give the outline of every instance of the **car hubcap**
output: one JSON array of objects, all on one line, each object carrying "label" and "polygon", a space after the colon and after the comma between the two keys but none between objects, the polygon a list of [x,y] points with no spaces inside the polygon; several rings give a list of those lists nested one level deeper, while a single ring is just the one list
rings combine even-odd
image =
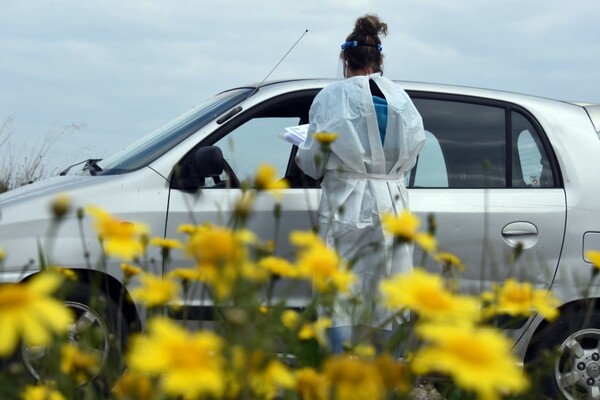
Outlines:
[{"label": "car hubcap", "polygon": [[558,356],[555,362],[554,369],[554,376],[558,386],[563,395],[568,399],[587,399],[600,400],[600,330],[596,329],[585,329],[576,332],[568,337],[558,349]]},{"label": "car hubcap", "polygon": [[[68,341],[78,346],[81,351],[88,353],[95,353],[98,357],[99,362],[97,371],[101,371],[107,360],[110,351],[109,344],[109,330],[104,321],[97,312],[86,305],[81,303],[69,301],[65,301],[65,305],[70,308],[75,316],[74,322],[68,328]],[[37,380],[50,375],[52,371],[49,368],[48,357],[51,349],[41,346],[27,346],[23,345],[21,349],[22,358],[25,366],[31,375]]]}]

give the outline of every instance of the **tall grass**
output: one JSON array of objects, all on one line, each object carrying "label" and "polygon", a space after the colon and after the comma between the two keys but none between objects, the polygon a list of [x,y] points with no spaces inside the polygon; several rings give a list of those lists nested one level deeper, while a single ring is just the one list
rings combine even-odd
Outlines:
[{"label": "tall grass", "polygon": [[85,127],[84,123],[72,123],[57,130],[49,130],[42,139],[32,146],[24,145],[15,149],[12,140],[15,134],[15,123],[13,118],[10,117],[5,119],[0,128],[0,193],[25,185],[38,180],[47,178],[58,173],[58,167],[50,165],[50,159],[54,153],[57,142],[64,136],[74,131]]}]

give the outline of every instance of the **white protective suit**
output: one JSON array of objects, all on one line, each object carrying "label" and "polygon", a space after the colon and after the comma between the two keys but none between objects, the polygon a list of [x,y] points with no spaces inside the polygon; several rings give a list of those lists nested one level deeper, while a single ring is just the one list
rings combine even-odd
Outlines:
[{"label": "white protective suit", "polygon": [[[425,140],[422,119],[406,92],[395,83],[379,74],[365,76],[357,76],[332,83],[321,91],[314,100],[310,109],[307,141],[299,148],[296,159],[298,165],[306,174],[316,179],[323,177],[321,201],[319,211],[319,235],[331,246],[337,249],[340,255],[349,261],[357,260],[351,270],[358,276],[352,291],[361,302],[357,308],[356,302],[342,301],[336,304],[332,318],[332,327],[358,325],[379,326],[391,316],[378,303],[380,279],[412,268],[412,245],[402,245],[391,254],[392,237],[384,231],[380,218],[381,213],[397,213],[408,207],[408,195],[404,181],[404,174],[412,168]],[[369,86],[370,78],[375,82],[386,98],[388,105],[386,135],[382,145],[375,109]],[[322,131],[338,133],[338,137],[332,144],[328,159],[324,161],[320,143],[314,141],[313,134]],[[391,329],[392,324],[388,323],[383,329]]]}]

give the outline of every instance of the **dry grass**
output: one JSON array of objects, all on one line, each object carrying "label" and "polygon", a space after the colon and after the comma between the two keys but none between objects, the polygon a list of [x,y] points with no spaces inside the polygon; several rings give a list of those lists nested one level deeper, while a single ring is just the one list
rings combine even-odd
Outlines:
[{"label": "dry grass", "polygon": [[33,146],[24,146],[16,150],[12,147],[11,138],[15,132],[14,119],[9,117],[3,123],[0,127],[0,154],[2,154],[0,161],[0,193],[42,179],[55,175],[59,172],[57,167],[53,167],[49,166],[48,161],[57,142],[65,135],[86,126],[83,124],[72,123],[58,130],[54,130],[48,131],[43,139]]}]

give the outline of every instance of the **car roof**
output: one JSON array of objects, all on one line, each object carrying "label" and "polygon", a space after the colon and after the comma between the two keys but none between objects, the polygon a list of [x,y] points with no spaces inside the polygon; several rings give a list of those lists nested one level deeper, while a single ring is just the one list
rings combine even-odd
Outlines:
[{"label": "car roof", "polygon": [[[507,95],[512,96],[544,99],[554,101],[559,101],[580,106],[596,106],[597,104],[587,102],[571,101],[561,100],[511,91],[450,84],[415,81],[393,80],[406,90],[411,90],[439,92],[487,97],[495,97],[499,95]],[[280,86],[295,87],[293,86],[303,87],[310,86],[314,88],[321,88],[340,79],[324,78],[300,78],[296,79],[276,80],[261,83],[260,89],[276,86]],[[259,82],[251,84],[234,88],[234,89],[247,88],[257,89]]]},{"label": "car roof", "polygon": [[[508,91],[448,84],[426,82],[393,80],[405,90],[411,92],[421,92],[440,93],[472,97],[493,99],[527,106],[542,106],[551,102],[554,106],[561,105],[566,108],[575,108],[584,109],[589,116],[596,131],[600,133],[600,104],[595,104],[584,102],[567,101]],[[318,90],[339,79],[323,78],[300,78],[298,79],[274,80],[261,83],[255,83],[230,89],[231,90],[244,88],[253,89],[252,96],[256,93],[279,92],[283,93],[291,91],[308,90]]]}]

